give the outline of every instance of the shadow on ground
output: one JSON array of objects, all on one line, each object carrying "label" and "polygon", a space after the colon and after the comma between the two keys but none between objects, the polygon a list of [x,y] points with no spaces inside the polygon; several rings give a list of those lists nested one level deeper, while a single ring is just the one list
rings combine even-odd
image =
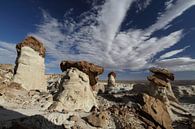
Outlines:
[{"label": "shadow on ground", "polygon": [[0,109],[0,129],[64,129],[64,127],[62,126],[56,125],[49,121],[47,119],[40,115],[28,116],[22,114],[18,112],[6,109],[5,108],[1,106]]}]

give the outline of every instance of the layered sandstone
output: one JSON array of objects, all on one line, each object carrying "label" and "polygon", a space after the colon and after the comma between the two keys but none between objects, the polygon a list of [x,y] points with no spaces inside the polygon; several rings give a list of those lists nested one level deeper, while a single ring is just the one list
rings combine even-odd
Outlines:
[{"label": "layered sandstone", "polygon": [[81,71],[76,68],[69,68],[71,69],[67,69],[64,76],[61,80],[60,85],[60,90],[57,94],[55,100],[55,101],[49,108],[49,110],[65,111],[69,111],[82,110],[86,112],[89,112],[93,106],[97,106],[96,100],[93,94],[91,87],[89,83],[89,79],[88,75]]},{"label": "layered sandstone", "polygon": [[34,89],[46,91],[47,90],[45,74],[45,65],[44,63],[45,49],[43,45],[43,44],[33,37],[29,36],[31,37],[28,37],[16,46],[17,54],[16,65],[14,71],[14,82],[16,82],[22,85],[22,87],[28,90],[34,90]]},{"label": "layered sandstone", "polygon": [[172,73],[167,69],[161,68],[157,68],[153,67],[153,68],[148,69],[154,74],[149,76],[146,78],[150,81],[150,85],[152,89],[150,90],[150,94],[158,98],[164,102],[168,104],[170,99],[175,102],[179,102],[178,101],[173,92],[172,89],[170,81],[175,79],[173,78],[175,78],[173,73]]},{"label": "layered sandstone", "polygon": [[137,97],[138,101],[138,102],[141,106],[140,110],[140,114],[142,114],[142,116],[148,119],[147,122],[147,123],[151,129],[153,128],[164,129],[173,129],[172,124],[172,120],[165,104],[161,101],[160,100],[146,94],[142,94]]},{"label": "layered sandstone", "polygon": [[175,96],[173,92],[172,87],[170,81],[175,79],[174,74],[169,71],[169,70],[161,68],[151,68],[150,71],[151,73],[152,71],[153,75],[148,76],[148,80],[150,81],[150,89],[149,94],[154,97],[160,100],[165,104],[166,104],[167,110],[168,110],[172,120],[176,120],[181,118],[179,117],[184,117],[185,119],[189,119],[190,117],[190,113],[183,108],[180,104],[178,100]]}]

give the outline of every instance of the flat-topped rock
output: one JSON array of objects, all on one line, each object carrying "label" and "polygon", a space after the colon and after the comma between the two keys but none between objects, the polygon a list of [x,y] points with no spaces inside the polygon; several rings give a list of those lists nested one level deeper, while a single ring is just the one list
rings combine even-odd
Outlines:
[{"label": "flat-topped rock", "polygon": [[21,52],[21,48],[25,46],[27,46],[40,53],[38,54],[43,57],[45,57],[45,52],[46,50],[44,46],[43,47],[43,43],[42,43],[35,38],[31,36],[30,36],[25,39],[20,43],[16,45],[16,49],[19,56]]},{"label": "flat-topped rock", "polygon": [[169,71],[170,70],[163,68],[159,68],[153,67],[149,69],[150,71],[151,72],[155,74],[161,74],[163,77],[163,75],[167,77],[169,79],[173,81],[174,79],[174,74]]},{"label": "flat-topped rock", "polygon": [[74,67],[78,69],[83,72],[89,76],[90,84],[92,86],[94,86],[97,82],[97,76],[103,73],[104,72],[104,68],[100,66],[96,65],[92,63],[90,63],[86,61],[62,61],[60,65],[61,69],[63,72],[72,67]]}]

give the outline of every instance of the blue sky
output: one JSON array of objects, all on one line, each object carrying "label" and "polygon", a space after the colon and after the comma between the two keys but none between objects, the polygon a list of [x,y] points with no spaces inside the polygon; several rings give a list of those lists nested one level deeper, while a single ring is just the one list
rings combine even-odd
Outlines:
[{"label": "blue sky", "polygon": [[155,66],[168,68],[176,74],[176,79],[194,79],[195,77],[195,21],[195,0],[163,0],[159,1],[155,0],[73,0],[49,0],[45,1],[41,0],[19,0],[15,1],[7,0],[0,0],[0,63],[14,63],[16,56],[15,45],[29,35],[33,35],[38,39],[43,42],[47,50],[46,57],[46,73],[60,73],[59,64],[62,60],[86,60],[104,67],[105,71],[101,78],[104,79],[109,71],[113,70],[117,72],[118,79],[125,79],[138,80],[145,79],[148,74],[148,68]]}]

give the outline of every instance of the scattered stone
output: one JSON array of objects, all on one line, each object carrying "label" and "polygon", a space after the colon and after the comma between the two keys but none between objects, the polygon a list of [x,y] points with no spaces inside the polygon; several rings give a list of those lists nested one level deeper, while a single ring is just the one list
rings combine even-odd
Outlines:
[{"label": "scattered stone", "polygon": [[29,37],[28,37],[16,46],[17,53],[16,64],[14,71],[14,82],[16,82],[22,85],[22,87],[23,87],[28,90],[38,89],[44,91],[48,90],[47,89],[45,74],[45,66],[44,61],[45,53],[45,49],[42,43],[40,42],[35,38],[31,36]]},{"label": "scattered stone", "polygon": [[104,111],[102,112],[98,112],[100,113],[94,112],[90,115],[86,117],[87,122],[91,124],[92,126],[104,128],[108,127],[109,123],[109,116],[108,112]]},{"label": "scattered stone", "polygon": [[62,61],[60,65],[61,69],[63,72],[72,67],[76,68],[81,71],[88,75],[89,77],[91,87],[92,86],[94,86],[97,82],[98,78],[97,80],[97,76],[103,73],[104,72],[104,68],[100,66],[90,63],[86,61]]},{"label": "scattered stone", "polygon": [[113,118],[115,122],[116,129],[140,129],[144,129],[143,122],[137,118],[137,116],[133,108],[130,107],[125,105],[114,105],[108,108],[108,109],[111,113],[111,115]]}]

